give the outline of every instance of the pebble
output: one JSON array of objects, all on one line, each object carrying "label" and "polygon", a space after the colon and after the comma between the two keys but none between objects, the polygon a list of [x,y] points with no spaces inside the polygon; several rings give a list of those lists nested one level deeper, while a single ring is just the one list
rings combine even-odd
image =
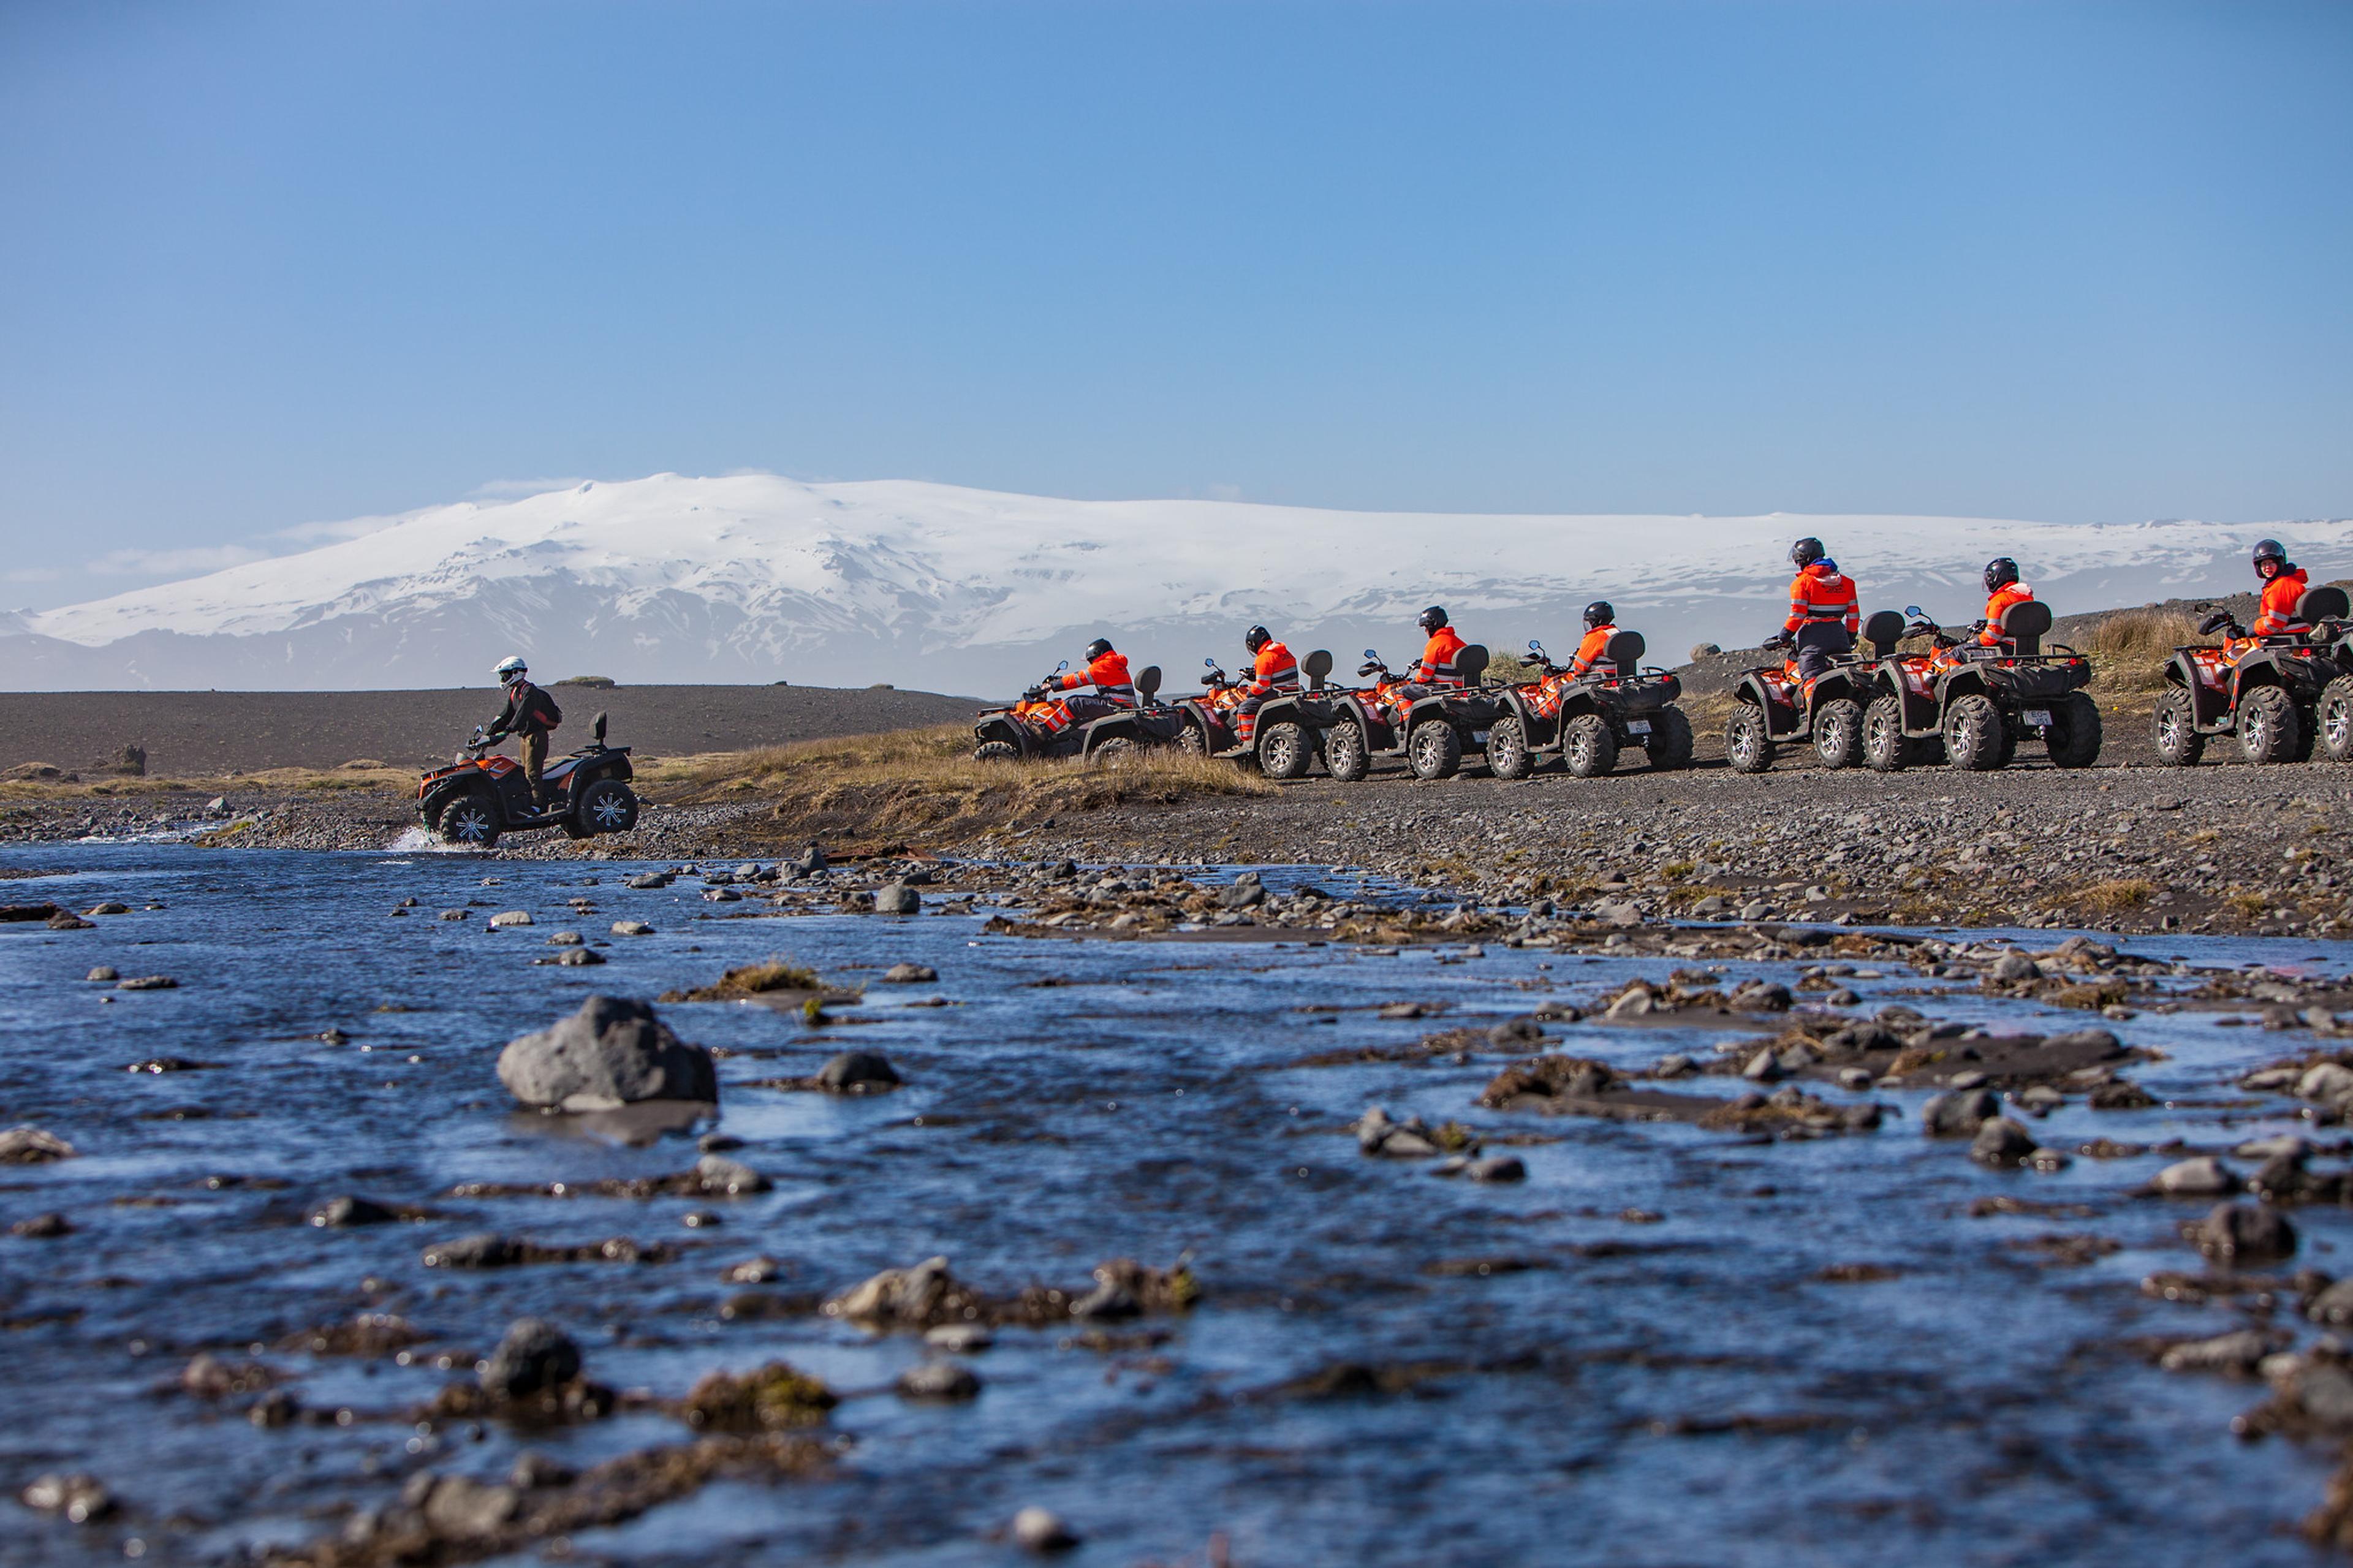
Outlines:
[{"label": "pebble", "polygon": [[614,922],[611,927],[612,934],[619,936],[648,936],[655,933],[655,928],[646,921],[635,920],[624,920]]},{"label": "pebble", "polygon": [[936,982],[938,978],[937,971],[929,966],[912,963],[901,963],[893,965],[880,977],[883,983],[896,984],[926,984]]},{"label": "pebble", "polygon": [[877,890],[874,895],[874,909],[877,913],[894,915],[911,915],[920,912],[922,901],[920,892],[903,883],[893,882]]},{"label": "pebble", "polygon": [[93,1522],[113,1512],[116,1506],[111,1491],[96,1478],[83,1473],[63,1474],[53,1473],[42,1475],[23,1489],[18,1497],[25,1506],[37,1511],[55,1513],[76,1524]]},{"label": "pebble", "polygon": [[118,970],[110,965],[100,965],[92,968],[86,975],[86,981],[92,983],[111,983],[118,981],[121,977]]},{"label": "pebble", "polygon": [[493,929],[529,927],[533,924],[533,917],[528,910],[515,910],[492,914],[488,923]]},{"label": "pebble", "polygon": [[970,1368],[954,1361],[931,1361],[908,1369],[897,1381],[897,1392],[905,1399],[952,1402],[976,1399],[981,1391],[981,1380]]},{"label": "pebble", "polygon": [[2152,1181],[2155,1190],[2166,1195],[2189,1197],[2216,1196],[2238,1192],[2242,1184],[2240,1178],[2219,1160],[2211,1156],[2200,1156],[2178,1162],[2162,1169]]},{"label": "pebble", "polygon": [[1029,1506],[1018,1511],[1012,1522],[1012,1534],[1017,1543],[1029,1551],[1043,1553],[1067,1551],[1078,1545],[1081,1539],[1060,1515],[1041,1507]]}]

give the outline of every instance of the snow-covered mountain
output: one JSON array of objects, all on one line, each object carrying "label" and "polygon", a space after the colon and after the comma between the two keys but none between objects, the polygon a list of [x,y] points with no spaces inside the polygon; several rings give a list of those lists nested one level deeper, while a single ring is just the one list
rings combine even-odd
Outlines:
[{"label": "snow-covered mountain", "polygon": [[1295,646],[1411,652],[1419,608],[1442,602],[1467,637],[1505,648],[1539,636],[1557,648],[1573,643],[1582,604],[1606,595],[1670,663],[1696,640],[1752,645],[1778,623],[1792,537],[1816,533],[1861,585],[1866,609],[1918,603],[1947,620],[1976,615],[1982,562],[2007,552],[2060,613],[2247,586],[2247,546],[2273,533],[2319,579],[2353,574],[2353,520],[2235,527],[2179,521],[2092,525],[1896,516],[1626,517],[1350,512],[1206,500],[1070,501],[906,481],[808,484],[773,476],[663,476],[586,485],[501,503],[430,507],[355,538],[81,605],[0,617],[0,686],[22,689],[227,688],[299,689],[484,685],[497,658],[522,650],[543,679],[578,673],[650,682],[892,683],[986,695],[1018,688],[1102,631],[1187,688],[1205,654],[1238,660],[1241,630],[1262,620]]}]

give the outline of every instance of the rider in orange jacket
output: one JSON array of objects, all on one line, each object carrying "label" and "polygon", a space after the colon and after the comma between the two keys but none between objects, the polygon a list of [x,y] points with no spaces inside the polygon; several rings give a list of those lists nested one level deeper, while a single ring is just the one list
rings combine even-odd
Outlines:
[{"label": "rider in orange jacket", "polygon": [[1245,645],[1253,660],[1251,669],[1242,687],[1245,696],[1234,712],[1236,739],[1246,745],[1253,740],[1258,711],[1277,692],[1297,692],[1301,681],[1297,660],[1285,645],[1274,638],[1264,626],[1252,626],[1245,635]]},{"label": "rider in orange jacket", "polygon": [[1430,687],[1459,687],[1464,683],[1456,659],[1467,645],[1451,625],[1447,612],[1440,605],[1428,606],[1419,618],[1418,625],[1430,635],[1423,654],[1410,673],[1411,681]]},{"label": "rider in orange jacket", "polygon": [[1617,632],[1613,607],[1608,601],[1594,601],[1584,609],[1583,621],[1587,629],[1569,668],[1571,677],[1581,677],[1590,672],[1606,650],[1609,640]]},{"label": "rider in orange jacket", "polygon": [[2013,605],[2032,601],[2035,596],[2032,589],[2020,581],[2018,564],[2010,557],[1997,557],[1986,565],[1983,580],[1989,595],[1983,617],[1976,626],[1979,644],[1986,647],[2000,647],[2005,640],[2000,630],[2002,616]]},{"label": "rider in orange jacket", "polygon": [[1135,692],[1126,659],[1106,639],[1099,637],[1089,644],[1083,653],[1088,664],[1082,671],[1069,671],[1060,676],[1056,686],[1065,691],[1085,687],[1092,688],[1091,692],[1064,700],[1075,721],[1087,722],[1116,710],[1135,706]]},{"label": "rider in orange jacket", "polygon": [[2263,540],[2254,546],[2252,558],[2255,574],[2263,582],[2258,613],[2248,633],[2254,637],[2309,630],[2308,625],[2296,616],[2296,607],[2308,583],[2306,572],[2286,560],[2283,547],[2277,541]]},{"label": "rider in orange jacket", "polygon": [[1789,612],[1780,636],[1767,645],[1792,647],[1799,679],[1810,680],[1823,673],[1832,662],[1852,653],[1860,624],[1859,603],[1853,581],[1842,575],[1818,539],[1808,537],[1796,542],[1789,555],[1799,570],[1791,584]]}]

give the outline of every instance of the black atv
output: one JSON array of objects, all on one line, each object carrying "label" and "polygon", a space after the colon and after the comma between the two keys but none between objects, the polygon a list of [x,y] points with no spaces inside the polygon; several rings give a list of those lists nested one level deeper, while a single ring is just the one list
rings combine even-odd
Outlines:
[{"label": "black atv", "polygon": [[1029,689],[1016,705],[985,710],[976,718],[974,759],[979,761],[1079,757],[1114,762],[1148,749],[1176,743],[1182,732],[1184,721],[1176,709],[1155,701],[1162,678],[1158,666],[1146,667],[1134,680],[1139,702],[1081,723],[1051,689],[1069,667],[1065,660],[1046,681]]},{"label": "black atv", "polygon": [[1581,677],[1550,662],[1540,642],[1531,639],[1527,647],[1542,676],[1538,680],[1500,689],[1504,712],[1492,722],[1485,742],[1486,762],[1494,777],[1509,780],[1525,777],[1549,758],[1560,757],[1570,773],[1582,777],[1609,773],[1626,747],[1642,747],[1652,771],[1672,771],[1690,766],[1694,738],[1689,720],[1674,703],[1681,694],[1680,679],[1665,670],[1639,667],[1647,644],[1639,633],[1621,629],[1609,637],[1599,660]]},{"label": "black atv", "polygon": [[1350,783],[1365,778],[1375,758],[1402,758],[1416,777],[1427,780],[1450,777],[1459,771],[1465,754],[1484,749],[1492,724],[1506,711],[1500,689],[1478,685],[1490,658],[1484,646],[1466,645],[1454,658],[1462,686],[1433,688],[1422,697],[1408,699],[1400,689],[1409,681],[1386,668],[1376,650],[1367,648],[1357,676],[1376,679],[1373,689],[1337,694],[1333,720],[1322,737],[1327,769],[1334,779]]},{"label": "black atv", "polygon": [[591,744],[549,764],[542,774],[548,805],[536,803],[522,763],[510,756],[488,753],[489,742],[480,726],[449,766],[427,772],[417,787],[418,815],[425,827],[448,844],[490,848],[503,832],[555,826],[575,840],[630,830],[638,820],[640,804],[632,788],[631,748],[606,746],[607,715],[599,711],[593,720]]},{"label": "black atv", "polygon": [[[1794,657],[1778,668],[1767,667],[1747,671],[1734,687],[1735,707],[1726,727],[1725,745],[1728,761],[1735,771],[1755,773],[1769,769],[1780,745],[1810,740],[1821,763],[1835,769],[1854,766],[1862,758],[1862,725],[1868,660],[1852,654],[1810,682],[1800,679]],[[1786,632],[1762,645],[1768,649],[1791,647]]]},{"label": "black atv", "polygon": [[[2001,646],[1985,646],[1947,634],[1917,606],[1906,606],[1909,626],[1893,611],[1875,612],[1864,628],[1876,659],[1864,681],[1863,760],[1876,771],[1891,772],[1937,760],[1967,771],[1993,771],[2009,765],[2020,740],[2040,740],[2052,765],[2065,769],[2090,767],[2099,756],[2104,732],[2098,706],[2084,689],[2093,674],[2088,658],[2061,644],[2045,653],[2042,641],[2053,621],[2048,606],[2031,600],[2011,605],[2001,617]],[[1894,645],[1905,637],[1928,637],[1934,648],[1928,653],[1897,653]]]},{"label": "black atv", "polygon": [[2200,760],[2208,735],[2235,732],[2246,760],[2260,764],[2308,761],[2317,740],[2333,760],[2353,760],[2353,648],[2348,646],[2348,597],[2343,589],[2327,585],[2306,589],[2298,601],[2295,616],[2312,629],[2250,639],[2228,611],[2211,614],[2200,626],[2200,636],[2227,633],[2225,647],[2179,647],[2165,668],[2166,688],[2154,712],[2154,741],[2159,761],[2172,766],[2192,766]]},{"label": "black atv", "polygon": [[1174,704],[1185,722],[1176,744],[1198,754],[1255,762],[1265,777],[1282,780],[1303,778],[1322,749],[1322,735],[1336,716],[1335,697],[1324,684],[1334,664],[1328,649],[1311,651],[1299,666],[1306,682],[1303,689],[1271,691],[1258,710],[1251,742],[1240,742],[1235,726],[1243,693],[1213,658],[1205,658],[1204,692],[1181,699]]}]

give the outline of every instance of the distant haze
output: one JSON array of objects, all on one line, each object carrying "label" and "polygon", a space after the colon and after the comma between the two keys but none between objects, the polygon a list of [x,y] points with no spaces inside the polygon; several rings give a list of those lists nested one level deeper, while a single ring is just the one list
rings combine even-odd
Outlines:
[{"label": "distant haze", "polygon": [[1864,610],[1917,603],[1947,621],[1976,616],[1984,560],[2010,553],[2058,613],[2246,588],[2248,544],[2276,534],[2317,579],[2353,573],[2353,520],[2221,527],[2184,521],[2107,525],[1899,516],[1565,516],[1355,512],[1202,500],[1073,501],[907,481],[810,484],[765,474],[697,479],[665,473],[628,482],[585,484],[509,501],[430,507],[340,542],[119,596],[0,620],[0,684],[15,689],[322,689],[490,685],[494,662],[520,651],[542,679],[596,673],[628,683],[894,684],[985,696],[1014,689],[1104,634],[1141,664],[1162,664],[1172,689],[1190,687],[1206,655],[1236,664],[1244,628],[1261,621],[1298,648],[1331,647],[1345,672],[1366,645],[1400,662],[1419,647],[1415,618],[1425,604],[1445,604],[1466,637],[1503,650],[1540,637],[1557,651],[1573,644],[1584,604],[1606,596],[1663,663],[1680,662],[1694,641],[1752,645],[1779,624],[1795,536],[1817,534],[1861,586]]}]

